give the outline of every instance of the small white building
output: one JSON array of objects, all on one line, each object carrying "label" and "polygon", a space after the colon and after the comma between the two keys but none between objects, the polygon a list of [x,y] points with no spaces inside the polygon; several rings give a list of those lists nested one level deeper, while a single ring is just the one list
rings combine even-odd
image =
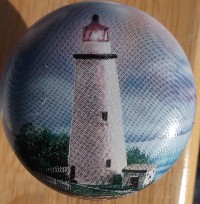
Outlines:
[{"label": "small white building", "polygon": [[156,165],[144,164],[132,164],[134,165],[129,165],[122,170],[123,174],[122,179],[122,186],[129,186],[138,189],[138,190],[144,187],[152,182],[155,175],[156,169]]}]

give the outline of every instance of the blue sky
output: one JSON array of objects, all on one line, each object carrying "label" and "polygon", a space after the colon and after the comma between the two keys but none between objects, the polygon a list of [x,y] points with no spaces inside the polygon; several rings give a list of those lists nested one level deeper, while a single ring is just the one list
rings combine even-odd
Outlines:
[{"label": "blue sky", "polygon": [[156,138],[163,139],[177,136],[181,131],[186,132],[191,128],[194,119],[195,111],[195,91],[193,78],[189,63],[183,51],[171,34],[155,20],[146,17],[144,13],[126,6],[119,7],[117,4],[87,3],[81,7],[77,4],[73,6],[61,8],[59,12],[51,14],[32,27],[25,36],[23,41],[18,45],[18,49],[11,58],[7,70],[7,74],[6,78],[9,82],[4,88],[3,116],[9,131],[18,132],[22,124],[26,122],[31,122],[37,126],[49,128],[56,132],[65,132],[70,133],[72,114],[74,86],[75,60],[72,55],[81,51],[81,46],[82,28],[91,22],[91,16],[96,13],[100,16],[100,22],[109,27],[109,31],[112,49],[113,53],[118,55],[118,59],[116,60],[120,84],[125,134],[126,141],[137,142],[154,140]]}]

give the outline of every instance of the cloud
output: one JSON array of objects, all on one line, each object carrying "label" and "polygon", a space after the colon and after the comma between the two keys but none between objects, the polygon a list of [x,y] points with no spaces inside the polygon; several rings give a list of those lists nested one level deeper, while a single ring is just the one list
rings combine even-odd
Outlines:
[{"label": "cloud", "polygon": [[[119,9],[117,5],[105,5],[100,3],[98,8],[92,2],[80,9],[78,5],[70,6],[69,10],[66,8],[62,8],[59,13],[52,14],[41,21],[29,31],[24,40],[18,47],[22,49],[11,59],[9,66],[12,67],[13,72],[7,76],[9,83],[5,90],[5,114],[10,124],[16,131],[24,122],[32,122],[37,125],[47,127],[55,131],[69,131],[71,123],[73,102],[75,60],[73,58],[73,54],[81,53],[82,43],[82,28],[90,23],[92,14],[97,13],[100,17],[100,22],[109,27],[111,43],[113,53],[118,54],[117,64],[121,93],[125,133],[126,137],[131,137],[131,141],[138,141],[151,140],[156,137],[167,138],[173,123],[177,124],[176,131],[187,130],[193,122],[195,110],[195,94],[194,83],[189,63],[184,53],[180,47],[168,32],[163,27],[157,28],[158,23],[150,18],[147,20],[141,11],[129,9],[125,6]],[[46,24],[42,24],[45,20]]]}]

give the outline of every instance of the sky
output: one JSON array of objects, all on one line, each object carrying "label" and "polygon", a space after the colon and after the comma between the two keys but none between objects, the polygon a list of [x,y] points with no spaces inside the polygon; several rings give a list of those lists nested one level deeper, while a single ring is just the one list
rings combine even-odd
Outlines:
[{"label": "sky", "polygon": [[74,92],[75,60],[72,54],[77,54],[81,52],[82,44],[82,28],[90,23],[93,14],[99,14],[101,24],[109,27],[109,34],[111,42],[112,53],[119,55],[116,60],[121,94],[124,127],[126,144],[131,143],[157,140],[178,137],[183,133],[189,137],[190,132],[194,120],[195,110],[195,90],[192,72],[188,61],[181,47],[171,34],[157,21],[138,10],[115,4],[93,3],[86,3],[62,8],[58,11],[51,14],[41,20],[31,28],[18,45],[7,66],[3,90],[3,116],[5,124],[8,130],[14,134],[18,133],[23,123],[30,122],[39,127],[43,127],[48,128],[55,132],[65,132],[70,134],[72,116]]}]

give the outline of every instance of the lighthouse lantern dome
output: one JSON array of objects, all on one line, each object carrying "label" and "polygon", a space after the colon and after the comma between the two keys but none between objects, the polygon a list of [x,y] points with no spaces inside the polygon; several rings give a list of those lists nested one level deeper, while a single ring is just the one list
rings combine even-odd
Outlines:
[{"label": "lighthouse lantern dome", "polygon": [[108,31],[108,27],[105,26],[99,23],[99,16],[96,14],[95,13],[92,17],[92,22],[87,26],[83,28],[83,42],[91,41],[102,42],[108,42],[109,40]]}]

